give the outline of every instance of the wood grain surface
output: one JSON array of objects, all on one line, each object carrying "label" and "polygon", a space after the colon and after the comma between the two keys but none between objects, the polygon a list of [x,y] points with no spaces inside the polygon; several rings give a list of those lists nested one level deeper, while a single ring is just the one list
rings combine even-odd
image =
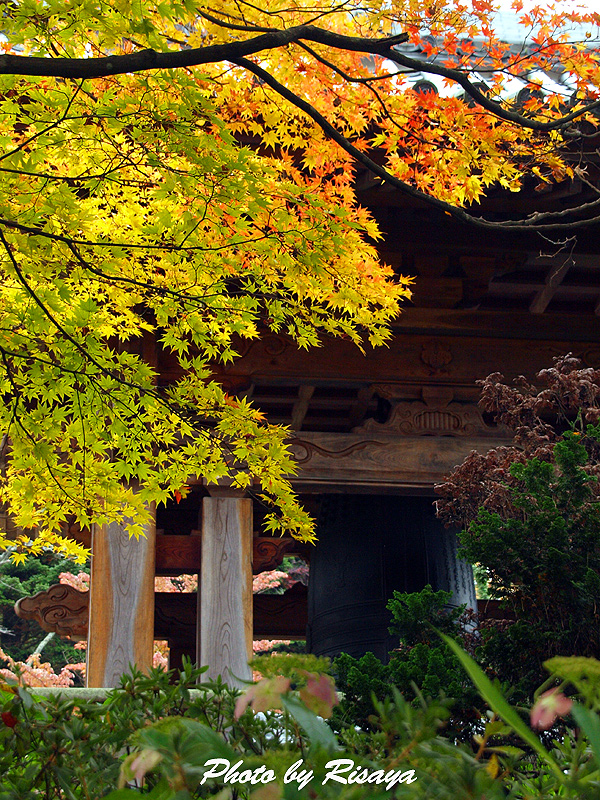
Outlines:
[{"label": "wood grain surface", "polygon": [[95,528],[92,535],[92,561],[91,570],[89,638],[87,656],[87,686],[92,687],[111,687],[118,684],[121,676],[133,664],[144,671],[152,666],[154,627],[154,590],[155,524],[147,526],[145,538],[131,539],[121,525],[114,523]]},{"label": "wood grain surface", "polygon": [[211,679],[220,674],[231,685],[242,685],[240,681],[251,679],[251,671],[248,665],[252,652],[252,502],[249,498],[222,495],[204,498],[202,517],[202,560],[198,596],[198,662],[211,668],[205,675]]}]

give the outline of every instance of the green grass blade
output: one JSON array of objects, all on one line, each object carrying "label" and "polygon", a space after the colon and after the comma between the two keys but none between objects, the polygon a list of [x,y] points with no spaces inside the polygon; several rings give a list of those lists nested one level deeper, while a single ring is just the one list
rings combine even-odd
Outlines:
[{"label": "green grass blade", "polygon": [[596,765],[600,768],[600,720],[597,714],[586,708],[578,704],[574,704],[571,712],[575,720],[587,737],[591,745]]},{"label": "green grass blade", "polygon": [[524,742],[529,745],[552,770],[560,781],[564,783],[566,778],[559,766],[537,736],[526,724],[472,658],[450,637],[438,631],[439,635],[455,654],[482,697],[496,714],[503,719]]}]

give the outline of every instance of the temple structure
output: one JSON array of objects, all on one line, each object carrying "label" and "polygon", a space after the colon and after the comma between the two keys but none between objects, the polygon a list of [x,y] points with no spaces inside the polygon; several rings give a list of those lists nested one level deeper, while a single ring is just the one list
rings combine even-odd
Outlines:
[{"label": "temple structure", "polygon": [[[372,209],[385,235],[380,255],[401,272],[416,277],[413,298],[396,322],[390,345],[361,353],[354,345],[339,339],[324,341],[322,347],[302,352],[286,337],[271,334],[246,345],[233,365],[214,370],[229,392],[248,397],[274,421],[289,425],[299,470],[294,486],[317,519],[318,545],[309,548],[285,539],[269,539],[261,534],[262,509],[256,502],[228,488],[205,486],[200,477],[187,498],[159,510],[145,540],[131,540],[116,526],[95,530],[92,539],[93,560],[90,598],[64,597],[22,601],[21,611],[55,626],[57,614],[68,634],[70,614],[78,636],[86,635],[85,613],[89,604],[88,684],[112,686],[130,663],[150,664],[153,638],[168,638],[174,664],[185,651],[211,667],[211,672],[246,678],[252,638],[306,638],[309,651],[321,654],[374,652],[384,658],[390,646],[385,605],[393,590],[414,591],[426,584],[453,591],[453,602],[475,604],[470,568],[456,559],[455,531],[445,529],[434,517],[434,486],[473,449],[484,451],[509,440],[510,432],[495,426],[478,408],[477,380],[498,371],[508,379],[522,374],[531,379],[555,357],[571,351],[590,367],[600,365],[600,242],[597,228],[578,232],[572,239],[551,241],[536,234],[483,233],[380,187],[365,174],[359,176],[360,201]],[[284,553],[300,552],[311,561],[309,588],[298,586],[282,596],[251,596],[252,571],[275,567]],[[154,595],[154,574],[199,573],[199,595]],[[528,209],[532,194],[526,189],[517,198],[499,193],[487,199],[483,211],[497,219]],[[553,210],[586,200],[589,187],[570,182],[547,192],[541,200]],[[166,352],[154,354],[161,378],[165,383],[178,377]]]},{"label": "temple structure", "polygon": [[[344,651],[357,655],[369,650],[384,658],[391,646],[385,605],[394,590],[415,591],[427,584],[453,591],[453,602],[475,605],[471,568],[456,558],[456,531],[445,529],[435,517],[434,486],[473,449],[483,451],[509,441],[511,432],[498,427],[479,410],[477,381],[496,371],[509,379],[521,374],[531,380],[557,356],[571,352],[589,366],[600,366],[600,228],[580,229],[571,236],[485,230],[458,223],[449,216],[387,188],[363,170],[355,181],[360,202],[371,209],[384,235],[380,256],[402,274],[415,276],[414,294],[394,326],[390,345],[362,352],[342,339],[325,340],[320,348],[302,352],[286,337],[269,333],[257,341],[244,343],[238,360],[214,372],[230,393],[249,397],[272,421],[288,425],[299,470],[294,486],[317,521],[318,544],[311,548],[261,535],[261,505],[225,486],[205,486],[200,476],[187,497],[158,511],[146,539],[130,540],[116,525],[94,530],[91,542],[93,554],[90,598],[83,599],[64,589],[64,598],[46,596],[21,602],[20,614],[38,618],[50,630],[62,625],[61,633],[88,637],[88,685],[113,686],[132,661],[143,667],[151,663],[153,637],[169,639],[173,664],[186,652],[230,680],[247,677],[252,638],[306,638],[310,652],[331,655]],[[586,179],[541,186],[532,180],[518,195],[498,190],[486,197],[480,213],[497,222],[537,210],[561,210],[597,198],[598,171],[592,154]],[[311,561],[309,587],[297,586],[282,596],[251,596],[252,572],[274,567],[285,553],[300,552]],[[154,596],[154,575],[185,573],[199,573],[199,595]],[[163,384],[180,377],[168,353],[158,350],[151,355]]]}]

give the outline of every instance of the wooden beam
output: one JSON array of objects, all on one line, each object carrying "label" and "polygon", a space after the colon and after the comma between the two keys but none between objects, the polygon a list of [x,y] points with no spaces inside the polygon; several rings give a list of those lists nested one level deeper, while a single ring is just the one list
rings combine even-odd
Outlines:
[{"label": "wooden beam", "polygon": [[[547,340],[553,343],[557,341],[557,331],[563,331],[570,342],[600,342],[600,332],[592,315],[572,314],[553,314],[536,319],[527,311],[511,311],[443,309],[428,309],[406,308],[393,324],[396,334],[422,332],[426,335],[488,337],[495,339]],[[485,354],[485,346],[482,342],[479,346],[479,355]],[[514,360],[506,352],[504,358],[500,355],[500,363],[507,359]],[[395,342],[389,342],[390,351]],[[471,359],[478,354],[472,352]],[[565,351],[561,343],[561,350]]]},{"label": "wooden beam", "polygon": [[[201,567],[201,540],[200,531],[192,531],[192,535],[184,535],[156,534],[156,562],[155,571],[157,575],[168,576],[175,576],[186,573],[191,574],[200,573]],[[310,547],[290,537],[257,536],[253,538],[252,568],[253,574],[275,569],[280,565],[285,555],[300,555],[306,558]]]},{"label": "wooden beam", "polygon": [[418,277],[413,286],[411,286],[412,295],[411,299],[415,306],[421,308],[453,308],[463,297],[463,280],[460,278],[452,278],[438,277],[434,278],[426,277]]},{"label": "wooden beam", "polygon": [[[308,380],[314,385],[363,386],[369,383],[394,381],[422,385],[442,382],[461,386],[472,384],[494,371],[501,371],[508,379],[521,373],[532,379],[537,371],[546,367],[553,355],[591,350],[600,339],[600,329],[594,315],[533,315],[529,312],[501,313],[489,311],[425,310],[417,317],[414,309],[405,309],[394,324],[397,331],[387,347],[370,348],[367,344],[364,355],[352,344],[337,340],[328,341],[327,346],[305,353],[281,336],[281,355],[273,356],[264,342],[258,341],[226,371],[247,372],[254,374],[260,383],[285,382],[290,386]],[[427,359],[427,353],[434,345],[447,351],[448,359],[439,370]],[[422,330],[410,330],[413,323]],[[524,331],[525,335],[519,338],[519,330]],[[509,348],[506,336],[513,342]],[[313,394],[311,409],[316,402]]]},{"label": "wooden beam", "polygon": [[545,279],[545,285],[536,295],[532,301],[529,308],[530,312],[534,314],[541,314],[545,312],[563,279],[571,267],[575,262],[572,256],[569,255],[550,266]]},{"label": "wooden beam", "polygon": [[200,572],[201,556],[201,536],[183,535],[158,534],[156,538],[156,560],[155,569],[156,575],[167,576],[174,576],[186,573],[191,574]]},{"label": "wooden beam", "polygon": [[[532,381],[537,371],[547,367],[553,357],[570,352],[583,356],[586,366],[596,366],[600,329],[593,313],[570,314],[458,310],[454,309],[423,309],[405,308],[394,323],[394,334],[386,347],[372,348],[366,344],[364,355],[353,344],[336,339],[327,341],[326,347],[314,348],[307,354],[285,337],[267,336],[252,343],[232,365],[215,367],[215,379],[224,382],[248,381],[248,375],[261,384],[296,386],[302,382],[317,386],[342,386],[359,388],[374,382],[396,382],[412,386],[421,386],[442,381],[447,385],[476,388],[475,382],[498,370],[509,380],[522,373]],[[451,358],[438,370],[423,358],[432,343],[447,350]],[[180,369],[167,353],[160,368],[164,381],[182,377]],[[295,399],[288,394],[285,408],[291,408]],[[255,400],[259,406],[262,398]]]},{"label": "wooden beam", "polygon": [[375,423],[367,426],[368,430],[356,431],[350,434],[331,434],[303,432],[290,442],[292,451],[299,464],[298,474],[291,479],[298,492],[347,491],[350,484],[355,492],[397,490],[430,492],[435,484],[439,482],[474,449],[485,454],[490,448],[506,445],[511,440],[499,432],[497,436],[388,435],[384,426]]},{"label": "wooden beam", "polygon": [[155,523],[146,526],[145,537],[130,538],[122,526],[116,523],[95,527],[92,534],[92,549],[90,591],[90,610],[86,681],[88,687],[113,687],[118,685],[122,674],[128,671],[132,664],[145,671],[152,666],[154,629],[154,605]]},{"label": "wooden beam", "polygon": [[[305,639],[307,620],[307,588],[299,583],[281,595],[258,594],[253,596],[254,625],[253,638],[300,639]],[[170,593],[163,592],[155,594],[155,638],[168,640],[177,647],[193,653],[195,640],[196,610],[196,595],[192,593]]]},{"label": "wooden beam", "polygon": [[[78,590],[66,584],[54,584],[46,590],[29,597],[21,598],[15,605],[15,612],[19,618],[37,621],[45,632],[53,632],[72,641],[88,639],[89,611],[89,592]],[[307,621],[307,587],[298,583],[282,595],[257,594],[253,596],[254,639],[267,638],[278,638],[301,639],[305,637]],[[195,659],[197,599],[196,593],[182,592],[155,592],[154,597],[154,639],[167,639],[174,650],[183,651]]]},{"label": "wooden beam", "polygon": [[291,416],[291,428],[296,431],[300,430],[308,409],[310,400],[316,387],[312,385],[301,385],[298,390],[298,397],[293,406]]},{"label": "wooden beam", "polygon": [[[71,639],[86,639],[88,634],[88,608],[89,592],[82,592],[64,584],[55,584],[45,591],[18,601],[15,610],[20,618],[37,620],[43,629]],[[282,595],[254,595],[254,639],[269,638],[301,640],[305,638],[308,615],[308,588],[299,583]],[[196,611],[196,593],[159,592],[154,595],[155,611],[154,638],[168,640],[173,656],[180,661],[182,652],[193,657],[195,649]],[[502,607],[501,601],[478,599],[477,604],[479,619],[514,619],[513,612]],[[67,631],[63,618],[65,611],[68,616]]]},{"label": "wooden beam", "polygon": [[206,678],[216,678],[219,674],[232,686],[242,685],[242,681],[252,679],[248,663],[252,656],[252,501],[229,488],[209,487],[212,496],[203,499],[202,520],[202,553],[198,597],[197,663],[209,666]]}]

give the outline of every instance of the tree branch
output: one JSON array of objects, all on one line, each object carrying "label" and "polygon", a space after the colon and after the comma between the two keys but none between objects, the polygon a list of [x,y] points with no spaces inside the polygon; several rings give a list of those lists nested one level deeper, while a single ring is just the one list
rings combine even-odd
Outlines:
[{"label": "tree branch", "polygon": [[474,84],[470,80],[464,73],[457,69],[445,67],[441,65],[410,58],[390,48],[387,53],[379,53],[385,58],[400,66],[416,71],[425,72],[449,79],[462,87],[468,95],[486,110],[495,116],[501,119],[535,131],[547,132],[561,128],[587,113],[600,107],[600,100],[589,103],[582,108],[556,119],[545,122],[527,117],[511,110],[500,103],[491,99]]},{"label": "tree branch", "polygon": [[404,33],[395,36],[376,40],[339,34],[310,25],[300,25],[284,30],[274,30],[251,39],[185,50],[158,52],[150,48],[129,54],[104,57],[79,59],[20,56],[9,54],[0,56],[0,74],[23,75],[77,79],[96,78],[148,70],[184,68],[225,61],[232,61],[267,50],[283,47],[304,39],[338,49],[377,54],[387,53],[395,45],[408,41],[408,34]]},{"label": "tree branch", "polygon": [[[23,75],[77,79],[90,79],[149,70],[187,68],[204,64],[228,61],[235,63],[242,58],[303,41],[310,41],[335,49],[381,56],[406,69],[438,75],[456,83],[483,108],[498,118],[532,130],[543,132],[560,129],[587,113],[600,107],[600,100],[592,102],[563,116],[545,122],[525,116],[488,97],[460,70],[423,60],[411,58],[397,51],[395,47],[410,40],[408,33],[377,39],[342,35],[308,23],[285,29],[264,29],[268,32],[247,40],[211,45],[199,48],[163,52],[147,49],[123,55],[79,59],[8,55],[0,55],[0,74]],[[226,27],[237,27],[227,23]]]},{"label": "tree branch", "polygon": [[277,81],[265,70],[247,59],[238,59],[235,63],[251,72],[272,88],[284,98],[303,111],[321,127],[325,134],[338,144],[350,155],[382,180],[409,196],[437,208],[462,222],[489,229],[500,230],[558,230],[566,228],[570,229],[587,226],[592,222],[599,221],[600,217],[587,218],[583,220],[565,220],[569,215],[574,216],[596,208],[600,203],[596,201],[573,208],[557,212],[534,213],[522,220],[509,220],[498,222],[474,216],[462,209],[425,193],[413,187],[397,178],[356,147],[310,104]]}]

